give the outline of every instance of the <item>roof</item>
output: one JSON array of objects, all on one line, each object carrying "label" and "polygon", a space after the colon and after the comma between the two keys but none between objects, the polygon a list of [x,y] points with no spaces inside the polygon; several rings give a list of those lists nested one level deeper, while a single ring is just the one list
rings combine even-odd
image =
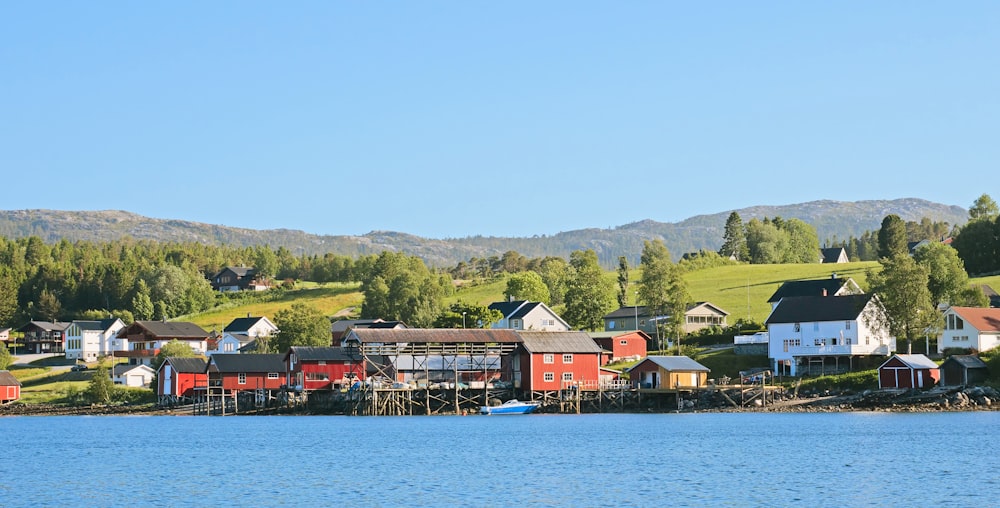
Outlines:
[{"label": "roof", "polygon": [[650,337],[647,333],[641,330],[619,330],[617,331],[603,331],[587,332],[590,337],[594,339],[609,339],[632,335],[636,335],[645,339],[649,339]]},{"label": "roof", "polygon": [[186,322],[154,321],[135,321],[133,324],[125,328],[119,333],[119,337],[123,337],[132,334],[130,332],[135,327],[140,327],[156,337],[180,338],[193,339],[206,339],[211,334],[194,323]]},{"label": "roof", "polygon": [[345,332],[350,328],[365,325],[369,325],[378,322],[384,321],[380,319],[360,319],[354,320],[346,319],[331,322],[331,332]]},{"label": "roof", "polygon": [[954,355],[946,359],[944,363],[951,361],[959,364],[967,369],[987,368],[986,363],[978,357],[974,355]]},{"label": "roof", "polygon": [[836,263],[840,258],[841,254],[845,252],[845,249],[842,247],[835,247],[831,248],[820,248],[823,263]]},{"label": "roof", "polygon": [[603,350],[586,332],[578,331],[556,332],[557,331],[539,332],[518,331],[517,333],[520,337],[525,350],[531,353],[599,353]]},{"label": "roof", "polygon": [[20,381],[16,378],[10,372],[6,370],[0,370],[0,386],[21,386]]},{"label": "roof", "polygon": [[513,301],[509,301],[493,302],[487,307],[492,310],[499,310],[505,318],[507,318],[524,304],[529,301],[525,300],[517,300]]},{"label": "roof", "polygon": [[182,373],[204,373],[207,362],[202,357],[168,357],[165,360],[163,365],[170,364],[174,371]]},{"label": "roof", "polygon": [[782,298],[764,324],[814,322],[851,321],[857,319],[873,297],[872,293],[831,297],[815,296],[807,296]]},{"label": "roof", "polygon": [[295,353],[298,357],[300,361],[356,361],[360,358],[358,354],[352,355],[348,353],[345,349],[338,347],[313,347],[295,346],[290,348],[289,352],[282,356],[286,360],[289,353]]},{"label": "roof", "polygon": [[977,330],[981,332],[1000,332],[1000,309],[994,308],[962,307],[953,306],[951,309]]},{"label": "roof", "polygon": [[525,304],[520,307],[512,314],[507,317],[514,319],[521,319],[529,313],[540,306],[544,308],[544,304],[541,302],[525,302]]},{"label": "roof", "polygon": [[649,356],[627,370],[631,371],[643,363],[649,361],[668,371],[686,371],[709,372],[711,370],[692,359],[686,356]]},{"label": "roof", "polygon": [[256,270],[252,267],[224,267],[216,276],[216,277],[220,275],[227,270],[234,272],[238,277],[244,277],[248,275],[248,274],[252,275]]},{"label": "roof", "polygon": [[825,289],[827,296],[833,296],[846,285],[850,278],[840,278],[833,277],[826,279],[786,281],[772,295],[768,301],[770,303],[776,302],[782,298],[806,296],[822,296]]},{"label": "roof", "polygon": [[894,358],[898,359],[908,367],[912,369],[937,369],[939,365],[922,354],[896,354],[880,366],[880,368],[890,362]]},{"label": "roof", "polygon": [[154,373],[151,367],[144,364],[135,365],[123,364],[115,364],[112,369],[112,373],[113,377],[120,377],[126,373],[136,369],[148,371],[150,374]]},{"label": "roof", "polygon": [[520,343],[520,337],[516,331],[508,329],[422,329],[418,328],[388,329],[355,328],[350,332],[364,343],[461,343]]},{"label": "roof", "polygon": [[647,306],[624,306],[606,315],[601,318],[606,320],[631,317],[634,318],[637,316],[647,316]]},{"label": "roof", "polygon": [[697,302],[688,306],[687,311],[688,313],[699,307],[710,308],[719,313],[728,316],[729,314],[728,312],[713,304],[709,302],[705,301]]},{"label": "roof", "polygon": [[223,332],[236,332],[247,331],[262,320],[268,319],[264,317],[249,317],[237,318],[232,321],[224,328]]},{"label": "roof", "polygon": [[218,372],[285,372],[284,354],[229,354],[227,355],[213,355],[208,364],[214,366]]},{"label": "roof", "polygon": [[100,320],[75,320],[71,322],[82,330],[93,331],[105,331],[111,328],[114,323],[120,320],[117,318],[108,318]]},{"label": "roof", "polygon": [[63,331],[72,323],[66,322],[59,322],[37,321],[33,320],[18,329],[19,332],[25,332],[31,327],[35,327],[47,331]]}]

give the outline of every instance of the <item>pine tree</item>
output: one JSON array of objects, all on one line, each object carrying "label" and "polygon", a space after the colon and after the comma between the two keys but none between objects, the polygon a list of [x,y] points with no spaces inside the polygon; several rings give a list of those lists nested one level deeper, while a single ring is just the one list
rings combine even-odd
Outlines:
[{"label": "pine tree", "polygon": [[734,211],[729,216],[726,222],[723,240],[723,244],[718,253],[725,258],[734,257],[739,261],[745,262],[749,260],[749,254],[746,236],[746,229],[739,214]]}]

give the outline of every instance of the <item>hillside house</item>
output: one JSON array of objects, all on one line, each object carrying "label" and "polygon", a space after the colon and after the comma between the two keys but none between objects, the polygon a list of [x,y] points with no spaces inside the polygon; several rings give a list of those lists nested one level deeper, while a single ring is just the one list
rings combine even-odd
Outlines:
[{"label": "hillside house", "polygon": [[587,332],[591,337],[603,350],[601,364],[605,365],[612,362],[636,360],[646,356],[648,344],[652,341],[651,337],[640,330],[632,331],[606,332]]},{"label": "hillside house", "polygon": [[[652,312],[645,306],[624,306],[602,317],[605,331],[639,330],[654,338],[658,336],[656,324],[669,318],[669,315],[662,315],[652,316]],[[697,302],[687,307],[683,329],[686,334],[693,333],[712,326],[726,327],[729,313],[709,302]],[[649,347],[654,348],[656,344],[649,344]]]},{"label": "hillside house", "polygon": [[948,358],[940,365],[939,369],[941,376],[940,385],[945,386],[969,386],[984,382],[988,379],[988,372],[986,363],[978,357],[974,355],[953,355]]},{"label": "hillside house", "polygon": [[181,402],[189,402],[204,396],[207,388],[206,361],[202,357],[167,357],[157,371],[157,382],[156,391],[160,405],[173,404]]},{"label": "hillside house", "polygon": [[65,322],[31,321],[17,330],[23,334],[23,341],[25,349],[28,354],[34,354],[53,353],[60,354],[64,353],[64,341],[66,329],[71,323]]},{"label": "hillside house", "polygon": [[165,344],[173,340],[177,340],[190,346],[194,353],[200,355],[206,354],[210,337],[210,333],[189,322],[147,321],[136,321],[118,332],[117,338],[125,341],[123,349],[114,351],[115,358],[127,358],[129,364],[140,364],[151,365],[153,358]]},{"label": "hillside house", "polygon": [[846,251],[843,247],[835,247],[833,248],[824,248],[820,249],[820,262],[830,264],[848,263],[849,261]]},{"label": "hillside house", "polygon": [[258,277],[257,270],[251,267],[225,267],[209,279],[212,286],[216,291],[225,292],[235,292],[247,290],[254,291],[259,291],[271,288],[269,282]]},{"label": "hillside house", "polygon": [[347,349],[339,347],[309,347],[295,346],[290,348],[283,358],[287,375],[286,383],[300,390],[309,392],[319,390],[337,390],[349,387],[355,382],[365,380],[366,368],[363,357],[357,349]]},{"label": "hillside house", "polygon": [[600,379],[600,360],[602,350],[586,332],[573,331],[563,332],[537,332],[519,331],[520,347],[508,358],[503,359],[506,363],[504,370],[509,372],[515,388],[525,393],[560,390],[572,386],[579,386],[596,389]]},{"label": "hillside house", "polygon": [[252,338],[274,336],[279,331],[277,326],[265,316],[255,317],[249,314],[245,317],[237,318],[232,321],[224,328],[223,333],[242,334]]},{"label": "hillside house", "polygon": [[922,354],[896,354],[878,367],[879,389],[908,389],[912,388],[923,389],[932,387],[940,377],[937,364]]},{"label": "hillside house", "polygon": [[14,401],[19,400],[21,385],[20,381],[16,378],[8,370],[0,370],[0,404],[2,404]]},{"label": "hillside house", "polygon": [[256,340],[244,333],[237,333],[225,332],[217,339],[209,341],[209,348],[206,352],[207,357],[216,354],[238,354],[245,351],[248,346]]},{"label": "hillside house", "polygon": [[1000,341],[1000,309],[992,308],[980,308],[951,306],[944,313],[945,324],[938,341],[938,353],[942,353],[948,348],[957,348],[980,352],[988,351],[996,347]]},{"label": "hillside house", "polygon": [[150,367],[146,365],[139,365],[117,364],[112,367],[111,375],[113,384],[132,387],[149,387],[155,376],[155,371]]},{"label": "hillside house", "polygon": [[805,296],[781,298],[765,322],[768,330],[768,355],[772,362],[773,370],[777,375],[789,375],[818,374],[851,370],[855,357],[886,356],[896,351],[896,341],[880,323],[884,323],[884,319],[876,319],[878,314],[884,312],[870,294],[839,296]]},{"label": "hillside house", "polygon": [[117,346],[125,342],[117,340],[117,334],[126,325],[119,319],[114,317],[96,321],[86,320],[74,320],[66,329],[64,334],[65,340],[65,355],[67,359],[88,362],[96,361],[100,357],[112,355]]},{"label": "hillside house", "polygon": [[689,357],[683,356],[649,356],[627,370],[634,388],[641,389],[668,390],[687,390],[699,388],[706,386],[709,369]]},{"label": "hillside house", "polygon": [[838,278],[836,274],[832,274],[831,278],[827,279],[788,281],[781,284],[768,300],[773,310],[781,299],[789,297],[822,296],[840,296],[863,293],[860,287],[852,278]]},{"label": "hillside house", "polygon": [[533,302],[525,300],[498,302],[491,303],[487,308],[500,311],[503,316],[501,320],[493,324],[490,328],[497,329],[505,329],[539,331],[568,331],[572,328],[558,315],[542,302]]}]

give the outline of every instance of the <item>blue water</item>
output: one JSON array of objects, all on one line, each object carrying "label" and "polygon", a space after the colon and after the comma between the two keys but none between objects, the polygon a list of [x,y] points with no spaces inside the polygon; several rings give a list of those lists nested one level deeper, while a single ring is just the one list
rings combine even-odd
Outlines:
[{"label": "blue water", "polygon": [[466,416],[414,417],[202,417],[180,416],[0,417],[0,505],[7,506],[335,506],[506,506],[529,505],[574,506],[828,506],[915,505],[991,506],[1000,495],[1000,412],[908,414],[852,413]]}]

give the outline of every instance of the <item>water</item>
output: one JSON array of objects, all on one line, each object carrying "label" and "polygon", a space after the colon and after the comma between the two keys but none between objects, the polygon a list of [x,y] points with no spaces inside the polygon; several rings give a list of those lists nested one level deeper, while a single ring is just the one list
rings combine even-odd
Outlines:
[{"label": "water", "polygon": [[0,506],[212,506],[336,506],[506,506],[529,505],[574,506],[748,506],[992,505],[1000,492],[997,454],[1000,449],[1000,413],[818,413],[762,414],[754,413],[395,417],[196,417],[184,416],[0,417]]}]

